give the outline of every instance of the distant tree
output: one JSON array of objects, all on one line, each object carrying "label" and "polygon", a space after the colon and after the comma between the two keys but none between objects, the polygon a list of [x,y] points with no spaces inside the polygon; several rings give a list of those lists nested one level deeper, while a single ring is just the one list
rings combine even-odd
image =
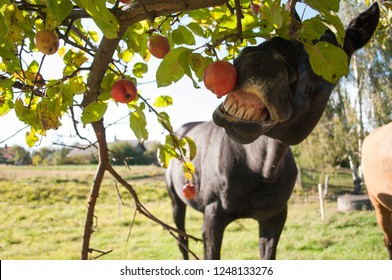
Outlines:
[{"label": "distant tree", "polygon": [[30,154],[27,150],[20,146],[13,146],[8,149],[10,149],[10,153],[13,154],[13,158],[9,159],[8,162],[10,164],[23,165],[27,165],[31,164],[31,158]]},{"label": "distant tree", "polygon": [[[358,170],[360,166],[362,142],[367,133],[376,127],[392,121],[392,52],[391,48],[392,38],[391,18],[387,17],[380,20],[380,28],[373,41],[361,50],[361,54],[352,58],[350,75],[345,79],[341,80],[330,100],[327,108],[317,127],[306,140],[294,149],[298,162],[305,167],[321,169],[332,168],[337,165],[344,165],[350,168],[352,173],[354,192],[358,194],[361,190],[361,175]],[[346,22],[366,6],[362,1],[343,1],[340,16]]]}]

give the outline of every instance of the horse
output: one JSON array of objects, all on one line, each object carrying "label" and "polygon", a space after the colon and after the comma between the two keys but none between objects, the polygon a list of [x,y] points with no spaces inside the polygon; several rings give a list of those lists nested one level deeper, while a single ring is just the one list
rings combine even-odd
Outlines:
[{"label": "horse", "polygon": [[363,143],[362,150],[362,158],[361,163],[363,176],[370,200],[375,209],[378,224],[383,232],[385,245],[389,255],[389,259],[392,259],[392,123],[378,128],[366,137]]},{"label": "horse", "polygon": [[[196,190],[196,196],[192,199],[187,199],[184,195],[182,189],[186,181],[181,163],[176,160],[170,162],[165,175],[167,187],[172,201],[174,222],[179,230],[185,232],[185,214],[187,204],[204,214],[203,229],[204,259],[220,259],[220,253],[224,231],[227,225],[236,219],[245,218],[253,218],[259,223],[259,250],[261,259],[275,259],[278,242],[287,217],[287,203],[291,195],[297,174],[296,165],[289,146],[302,142],[317,124],[325,108],[331,93],[336,84],[332,84],[314,73],[310,64],[308,55],[300,42],[274,37],[258,45],[244,48],[234,62],[238,77],[235,88],[216,109],[213,114],[213,121],[186,124],[177,131],[179,137],[187,135],[196,141],[197,154],[193,161],[195,169],[192,182]],[[353,53],[365,45],[371,38],[377,26],[379,18],[379,8],[376,2],[370,8],[353,19],[347,27],[343,48],[349,60]],[[179,233],[179,246],[184,259],[188,259],[188,239]],[[327,30],[320,40],[339,46],[337,40],[331,31]]]}]

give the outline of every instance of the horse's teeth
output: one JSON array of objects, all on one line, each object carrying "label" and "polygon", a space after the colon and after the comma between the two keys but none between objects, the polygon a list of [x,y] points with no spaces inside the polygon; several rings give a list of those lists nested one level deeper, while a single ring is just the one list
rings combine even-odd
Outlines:
[{"label": "horse's teeth", "polygon": [[237,101],[234,101],[227,112],[231,115],[233,116],[235,115],[237,111],[238,103]]},{"label": "horse's teeth", "polygon": [[254,106],[250,106],[246,111],[243,117],[243,118],[247,120],[251,120],[253,117],[255,113]]},{"label": "horse's teeth", "polygon": [[243,117],[245,113],[245,109],[246,109],[244,105],[241,105],[238,109],[236,113],[235,112],[235,117],[240,118],[240,119],[243,118]]}]

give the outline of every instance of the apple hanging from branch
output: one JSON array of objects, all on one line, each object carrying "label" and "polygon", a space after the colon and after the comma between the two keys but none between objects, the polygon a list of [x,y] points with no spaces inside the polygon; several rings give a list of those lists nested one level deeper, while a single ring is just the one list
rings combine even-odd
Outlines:
[{"label": "apple hanging from branch", "polygon": [[164,58],[166,54],[170,51],[170,46],[167,38],[161,35],[151,35],[148,40],[147,47],[151,54],[155,57],[160,59]]},{"label": "apple hanging from branch", "polygon": [[134,83],[129,79],[121,79],[116,81],[113,85],[111,89],[111,95],[114,100],[121,103],[128,103],[134,100],[137,96],[137,89]]},{"label": "apple hanging from branch", "polygon": [[236,69],[234,65],[227,61],[216,61],[209,64],[206,68],[204,72],[203,77],[204,84],[207,89],[211,91],[219,97],[226,95],[234,89],[237,82],[237,73]]},{"label": "apple hanging from branch", "polygon": [[53,32],[49,30],[41,30],[35,33],[34,40],[36,46],[39,51],[47,55],[50,55],[56,53],[59,47],[59,40],[56,34]]},{"label": "apple hanging from branch", "polygon": [[189,199],[193,199],[195,197],[196,191],[195,187],[191,184],[190,183],[186,183],[183,187],[183,194],[185,197],[185,198]]}]

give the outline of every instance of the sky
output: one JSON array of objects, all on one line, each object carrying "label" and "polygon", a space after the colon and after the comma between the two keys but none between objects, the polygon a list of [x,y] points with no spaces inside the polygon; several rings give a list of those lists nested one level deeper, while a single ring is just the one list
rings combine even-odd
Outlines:
[{"label": "sky", "polygon": [[[156,70],[161,60],[152,57],[148,63],[149,71],[142,80],[138,80],[138,90],[140,94],[152,104],[156,97],[160,95],[171,95],[174,102],[172,106],[157,110],[164,111],[169,114],[173,128],[175,129],[188,122],[195,121],[208,121],[212,119],[212,114],[215,109],[223,100],[218,98],[212,93],[205,88],[202,82],[199,83],[200,89],[195,89],[190,79],[185,76],[178,82],[168,87],[161,88],[157,88],[155,81],[155,76]],[[117,104],[113,101],[110,101],[104,120],[105,124],[109,124],[116,123],[107,127],[107,141],[111,142],[115,140],[132,140],[136,138],[129,126],[129,110],[125,104]],[[25,140],[25,136],[29,129],[23,129],[26,125],[19,121],[15,115],[14,110],[11,110],[8,114],[0,118],[0,147],[15,145],[19,145],[28,148]],[[50,130],[32,149],[38,149],[42,147],[51,146],[59,147],[58,143],[69,145],[73,145],[77,143],[84,143],[76,136],[70,117],[65,113],[61,120],[62,126],[57,130]],[[57,67],[63,63],[57,53],[50,56],[46,56],[44,65],[41,71],[43,77],[62,78],[62,67]],[[163,129],[157,121],[154,113],[149,113],[145,110],[147,121],[147,128],[149,132],[149,140],[162,141],[167,133]],[[80,134],[94,142],[96,138],[90,125],[88,125],[84,128],[80,126]],[[308,7],[304,19],[315,15]],[[299,5],[298,13],[302,15],[303,6]],[[60,48],[62,45],[62,40],[60,40]],[[40,61],[39,57],[36,61]]]}]

